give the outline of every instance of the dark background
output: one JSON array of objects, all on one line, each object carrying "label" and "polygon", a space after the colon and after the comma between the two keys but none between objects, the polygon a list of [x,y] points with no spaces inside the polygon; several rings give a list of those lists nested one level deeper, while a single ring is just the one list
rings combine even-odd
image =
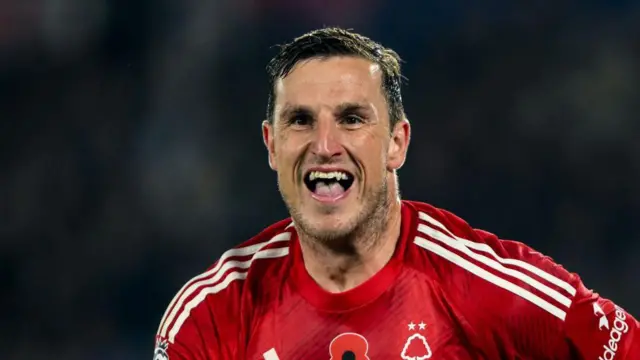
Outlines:
[{"label": "dark background", "polygon": [[414,131],[408,162],[400,173],[402,196],[451,210],[475,226],[528,244],[581,275],[586,284],[638,316],[640,312],[640,222],[640,7],[637,1],[541,1],[277,0],[138,0],[0,0],[0,357],[4,359],[151,359],[154,333],[167,304],[183,283],[206,268],[226,249],[286,215],[261,140],[260,125],[266,105],[267,81],[264,66],[275,51],[271,46],[324,24],[351,27],[397,50],[405,61],[404,103]]}]

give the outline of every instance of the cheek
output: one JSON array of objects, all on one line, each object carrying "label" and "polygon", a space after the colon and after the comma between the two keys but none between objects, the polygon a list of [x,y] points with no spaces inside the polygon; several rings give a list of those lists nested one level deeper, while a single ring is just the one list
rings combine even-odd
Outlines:
[{"label": "cheek", "polygon": [[297,152],[289,146],[283,146],[277,150],[278,152],[278,159],[282,167],[282,171],[289,172],[294,164],[297,157]]},{"label": "cheek", "polygon": [[364,169],[368,176],[375,178],[377,174],[385,172],[387,160],[387,149],[380,139],[371,137],[369,138],[359,147],[360,151],[359,155],[365,169]]},{"label": "cheek", "polygon": [[289,142],[284,142],[275,149],[277,156],[279,177],[281,181],[291,182],[293,178],[294,173],[296,170],[296,166],[300,158],[303,153],[304,148],[293,143]]},{"label": "cheek", "polygon": [[285,158],[296,158],[301,152],[304,148],[306,143],[308,142],[303,134],[297,134],[295,133],[291,134],[288,132],[284,132],[277,138],[276,152],[278,152],[280,157]]}]

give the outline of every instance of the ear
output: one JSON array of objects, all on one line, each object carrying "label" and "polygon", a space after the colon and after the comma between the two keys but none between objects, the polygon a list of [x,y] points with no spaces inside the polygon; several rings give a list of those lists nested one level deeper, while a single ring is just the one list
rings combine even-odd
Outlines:
[{"label": "ear", "polygon": [[408,148],[410,142],[411,128],[408,119],[404,118],[397,122],[394,127],[391,134],[390,144],[388,150],[388,170],[392,171],[400,169],[405,162]]},{"label": "ear", "polygon": [[263,140],[266,147],[268,151],[268,157],[269,165],[272,170],[277,170],[277,166],[275,152],[274,141],[273,126],[268,120],[264,120],[262,124],[262,130]]}]

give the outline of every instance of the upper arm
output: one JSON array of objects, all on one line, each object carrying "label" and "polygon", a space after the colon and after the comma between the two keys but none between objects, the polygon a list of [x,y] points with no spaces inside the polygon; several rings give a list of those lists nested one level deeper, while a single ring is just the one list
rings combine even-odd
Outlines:
[{"label": "upper arm", "polygon": [[[640,359],[640,323],[629,314],[611,301],[586,288],[578,275],[569,272],[549,258],[520,243],[508,241],[502,241],[496,245],[508,258],[517,259],[533,267],[516,270],[529,278],[524,282],[521,275],[518,282],[512,281],[534,296],[527,301],[523,301],[514,295],[513,303],[519,303],[507,315],[504,335],[509,338],[512,348],[522,356],[527,357],[533,356],[552,359],[586,359],[621,360]],[[480,233],[486,236],[493,236],[487,233]]]},{"label": "upper arm", "polygon": [[620,360],[635,359],[640,359],[640,323],[630,314],[610,300],[601,297],[597,294],[587,289],[582,284],[578,284],[578,292],[564,324],[564,332],[566,339],[565,345],[573,349],[579,359],[616,359]]},{"label": "upper arm", "polygon": [[214,360],[221,359],[223,351],[222,344],[216,321],[207,308],[207,303],[203,302],[191,309],[182,309],[172,314],[170,306],[165,315],[156,336],[154,355],[154,360]]},{"label": "upper arm", "polygon": [[156,335],[156,344],[154,354],[154,360],[219,360],[232,358],[238,339],[239,330],[238,323],[234,318],[238,308],[235,295],[236,285],[221,287],[219,283],[207,279],[217,280],[216,276],[196,278],[185,285],[178,293],[169,305],[162,319]]},{"label": "upper arm", "polygon": [[[474,346],[483,350],[489,358],[584,359],[621,360],[640,359],[640,331],[638,321],[619,307],[585,288],[578,276],[569,272],[551,259],[519,242],[502,240],[490,233],[472,228],[463,220],[450,213],[440,210],[431,214],[435,217],[423,214],[428,227],[424,228],[426,236],[446,244],[456,252],[449,255],[450,260],[464,270],[456,273],[461,275],[450,284],[465,318],[470,338]],[[600,310],[605,313],[605,318],[600,314],[594,314]]]}]

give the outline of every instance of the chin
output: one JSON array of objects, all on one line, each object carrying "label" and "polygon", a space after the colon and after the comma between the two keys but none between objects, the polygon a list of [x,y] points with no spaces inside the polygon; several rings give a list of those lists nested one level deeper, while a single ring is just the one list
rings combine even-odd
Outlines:
[{"label": "chin", "polygon": [[345,219],[345,215],[335,214],[325,215],[303,216],[298,223],[303,231],[312,237],[322,241],[329,241],[346,237],[353,233],[356,227],[355,224],[355,219]]},{"label": "chin", "polygon": [[320,242],[327,243],[332,243],[347,238],[353,233],[353,229],[343,228],[319,228],[310,230],[309,235],[315,239]]}]

